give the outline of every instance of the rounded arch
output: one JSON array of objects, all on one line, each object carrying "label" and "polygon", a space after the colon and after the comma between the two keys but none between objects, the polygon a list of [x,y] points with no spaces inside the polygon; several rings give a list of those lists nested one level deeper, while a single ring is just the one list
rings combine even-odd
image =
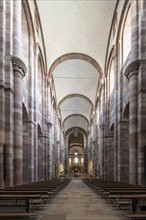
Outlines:
[{"label": "rounded arch", "polygon": [[81,53],[68,53],[66,54],[65,54],[57,58],[53,63],[50,68],[49,73],[49,77],[51,76],[55,68],[61,63],[67,60],[72,59],[78,59],[83,60],[89,63],[95,67],[99,73],[101,79],[103,76],[103,72],[100,66],[96,60],[89,56],[85,54]]},{"label": "rounded arch", "polygon": [[68,119],[72,117],[77,116],[81,117],[86,120],[88,125],[89,125],[89,122],[87,118],[81,114],[73,114],[68,116],[64,119],[63,123]]},{"label": "rounded arch", "polygon": [[66,96],[59,102],[58,106],[59,108],[61,104],[68,99],[72,98],[73,97],[78,97],[83,99],[87,101],[88,103],[89,101],[89,103],[93,108],[93,104],[91,100],[87,97],[81,94],[70,94]]},{"label": "rounded arch", "polygon": [[108,58],[108,60],[105,73],[105,78],[108,77],[109,70],[112,58],[113,59],[115,55],[114,52],[115,54],[115,45],[113,45],[110,51]]},{"label": "rounded arch", "polygon": [[77,146],[83,148],[82,144],[78,143],[73,143],[69,145],[69,149],[75,146]]},{"label": "rounded arch", "polygon": [[33,22],[32,14],[30,8],[29,3],[28,5],[28,1],[22,1],[22,6],[26,15],[26,17],[29,33],[32,37],[33,35],[34,43],[36,41],[35,30]]},{"label": "rounded arch", "polygon": [[116,43],[118,45],[120,37],[121,31],[122,29],[125,16],[125,14],[128,14],[124,12],[126,12],[126,8],[128,12],[130,5],[130,1],[128,0],[129,1],[125,1],[121,14],[119,21],[118,30],[117,29]]},{"label": "rounded arch", "polygon": [[81,133],[82,135],[87,137],[87,133],[83,128],[77,127],[71,127],[73,128],[69,128],[65,133],[65,136],[69,136],[71,134],[75,131],[77,131]]},{"label": "rounded arch", "polygon": [[79,150],[82,155],[84,150],[83,148],[84,147],[79,144],[75,144],[70,146],[69,145],[68,151],[69,149],[69,155],[71,153],[72,154],[71,150],[72,151],[73,151],[76,150],[74,151]]},{"label": "rounded arch", "polygon": [[[119,23],[117,33],[116,39],[116,43],[118,50],[119,56],[118,60],[119,64],[119,69],[121,69],[128,58],[130,53],[130,51],[129,49],[128,53],[126,49],[125,52],[128,54],[125,56],[124,54],[124,50],[123,46],[124,47],[123,43],[124,37],[123,35],[125,27],[125,24],[129,10],[130,10],[131,4],[129,0],[128,1],[124,1],[126,2],[124,3],[120,18],[119,19]],[[124,61],[124,59],[124,55],[126,58],[125,59]],[[131,39],[130,37],[129,39]]]}]

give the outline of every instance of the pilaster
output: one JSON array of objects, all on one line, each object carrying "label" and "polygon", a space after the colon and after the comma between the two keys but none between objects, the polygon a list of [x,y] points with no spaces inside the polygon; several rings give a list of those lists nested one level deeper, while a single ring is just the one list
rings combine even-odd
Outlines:
[{"label": "pilaster", "polygon": [[18,58],[13,56],[11,60],[12,61],[14,78],[14,184],[16,184],[18,185],[22,183],[22,79],[25,75],[27,71],[27,69],[25,65],[22,60]]},{"label": "pilaster", "polygon": [[136,63],[134,62],[126,69],[125,74],[129,81],[129,122],[129,183],[132,184],[137,184],[137,163],[138,159],[137,156],[137,152],[138,138],[137,140],[138,130],[137,131],[138,126],[137,118],[138,116],[138,102],[137,97],[138,87],[137,89],[138,81],[138,70],[139,66],[134,64]]},{"label": "pilaster", "polygon": [[48,164],[48,178],[51,179],[52,177],[52,168],[53,164],[52,157],[52,137],[51,132],[52,134],[51,130],[53,126],[53,124],[49,122],[47,123],[48,133],[48,152],[47,156]]}]

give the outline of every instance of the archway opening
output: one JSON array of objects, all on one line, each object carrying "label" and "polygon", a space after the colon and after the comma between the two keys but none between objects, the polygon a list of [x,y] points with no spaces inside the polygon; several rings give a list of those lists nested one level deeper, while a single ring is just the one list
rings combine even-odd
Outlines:
[{"label": "archway opening", "polygon": [[75,131],[69,136],[68,147],[68,157],[69,173],[70,175],[77,176],[81,175],[84,171],[84,141],[83,136],[80,132],[76,131]]}]

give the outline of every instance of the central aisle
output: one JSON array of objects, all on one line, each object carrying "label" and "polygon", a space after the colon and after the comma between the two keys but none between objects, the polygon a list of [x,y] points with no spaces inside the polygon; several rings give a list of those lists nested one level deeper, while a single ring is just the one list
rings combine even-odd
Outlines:
[{"label": "central aisle", "polygon": [[38,220],[123,220],[125,219],[124,214],[125,213],[119,210],[114,210],[114,208],[98,195],[93,191],[83,182],[79,179],[73,179],[62,191],[61,190],[57,196],[52,200],[51,200],[50,204],[46,204],[45,209],[41,211],[39,211],[39,215],[37,219]]}]

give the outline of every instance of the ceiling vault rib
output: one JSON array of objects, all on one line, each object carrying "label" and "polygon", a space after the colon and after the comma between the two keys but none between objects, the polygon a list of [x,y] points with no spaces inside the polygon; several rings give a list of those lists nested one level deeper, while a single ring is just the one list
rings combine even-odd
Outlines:
[{"label": "ceiling vault rib", "polygon": [[66,101],[66,100],[74,97],[78,97],[83,99],[86,100],[93,108],[93,104],[91,100],[87,97],[81,94],[71,94],[66,96],[59,102],[58,107],[60,107],[62,103]]},{"label": "ceiling vault rib", "polygon": [[101,79],[103,76],[103,72],[100,66],[96,60],[89,56],[85,54],[81,53],[67,53],[69,54],[65,54],[57,58],[53,63],[50,68],[49,72],[49,76],[51,76],[56,67],[61,63],[67,60],[76,59],[83,60],[89,63],[94,66],[97,70],[100,76]]},{"label": "ceiling vault rib", "polygon": [[64,122],[68,119],[72,117],[81,117],[87,121],[87,122],[89,126],[89,122],[87,118],[81,114],[73,114],[68,116],[64,119],[63,123],[64,125]]}]

